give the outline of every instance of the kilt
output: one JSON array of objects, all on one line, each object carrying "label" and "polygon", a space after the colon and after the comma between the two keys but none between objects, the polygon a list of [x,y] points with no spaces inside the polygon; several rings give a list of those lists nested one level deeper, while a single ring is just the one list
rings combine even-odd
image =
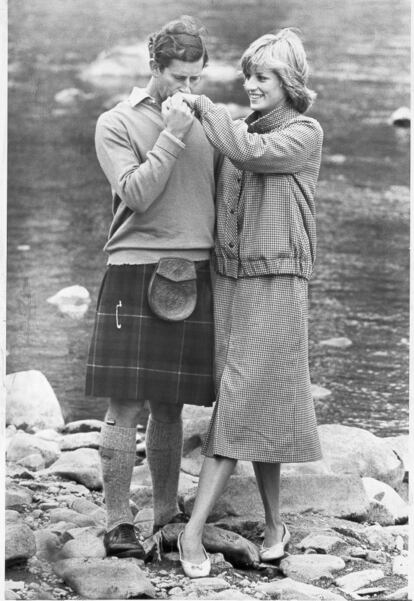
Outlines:
[{"label": "kilt", "polygon": [[203,453],[208,456],[219,455],[237,459],[264,462],[297,462],[314,461],[322,458],[311,389],[308,362],[307,302],[307,280],[291,275],[273,275],[235,279],[217,274],[214,289],[214,306],[216,349],[216,378],[217,398],[209,428],[203,447]]},{"label": "kilt", "polygon": [[[157,317],[152,313],[147,300],[148,286],[155,264],[131,265],[109,265],[103,279],[98,298],[94,328],[87,363],[85,394],[101,397],[147,400],[210,406],[214,400],[213,359],[214,349],[213,309],[209,260],[195,262],[197,273],[197,304],[193,313],[188,319],[178,322],[167,322]],[[118,309],[118,328],[116,309],[120,302]]]}]

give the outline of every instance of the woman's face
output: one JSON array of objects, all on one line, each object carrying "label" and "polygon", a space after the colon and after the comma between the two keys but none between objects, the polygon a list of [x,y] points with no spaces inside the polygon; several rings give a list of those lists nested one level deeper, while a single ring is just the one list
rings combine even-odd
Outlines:
[{"label": "woman's face", "polygon": [[245,76],[244,88],[249,97],[251,109],[259,112],[264,116],[286,100],[285,93],[282,87],[280,78],[271,70],[264,69],[250,73]]}]

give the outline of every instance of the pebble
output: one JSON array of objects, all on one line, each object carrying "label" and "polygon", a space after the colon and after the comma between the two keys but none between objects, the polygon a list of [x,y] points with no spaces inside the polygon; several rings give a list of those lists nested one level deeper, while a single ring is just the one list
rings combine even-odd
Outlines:
[{"label": "pebble", "polygon": [[178,595],[183,593],[183,589],[179,587],[174,587],[169,590],[169,595]]}]

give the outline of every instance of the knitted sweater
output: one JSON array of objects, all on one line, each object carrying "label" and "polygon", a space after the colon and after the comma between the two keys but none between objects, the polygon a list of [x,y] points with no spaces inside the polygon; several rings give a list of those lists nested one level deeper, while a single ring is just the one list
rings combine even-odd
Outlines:
[{"label": "knitted sweater", "polygon": [[112,204],[113,218],[104,250],[108,253],[108,264],[129,264],[152,263],[164,256],[180,256],[194,260],[208,259],[213,245],[215,176],[214,170],[215,152],[207,140],[199,122],[195,119],[183,142],[165,130],[159,107],[150,98],[144,90],[135,87],[128,100],[120,102],[116,106],[99,117],[96,128],[96,150],[99,162],[112,188]]}]

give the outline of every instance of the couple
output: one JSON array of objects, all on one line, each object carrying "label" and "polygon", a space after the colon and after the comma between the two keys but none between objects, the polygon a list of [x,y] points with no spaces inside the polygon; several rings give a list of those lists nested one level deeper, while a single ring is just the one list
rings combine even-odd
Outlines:
[{"label": "couple", "polygon": [[[192,17],[184,16],[166,25],[149,40],[151,77],[146,89],[134,88],[130,97],[99,117],[96,132],[97,156],[113,192],[113,218],[105,248],[109,260],[98,298],[95,324],[88,360],[86,393],[110,398],[100,443],[107,521],[104,543],[108,555],[143,557],[144,551],[135,535],[129,497],[136,445],[136,424],[145,399],[149,401],[150,413],[146,435],[147,458],[153,484],[154,532],[166,524],[186,521],[176,502],[182,449],[182,404],[215,406],[203,449],[205,456],[192,516],[179,536],[178,545],[184,573],[191,577],[207,576],[211,563],[202,544],[203,527],[212,508],[232,474],[238,459],[252,461],[265,512],[264,540],[260,552],[263,562],[282,558],[291,536],[279,513],[280,463],[314,461],[321,457],[308,370],[307,289],[314,262],[316,245],[314,193],[321,159],[322,129],[314,119],[303,116],[315,96],[306,86],[309,66],[299,37],[289,29],[260,37],[247,48],[240,61],[252,113],[244,120],[233,121],[225,108],[193,93],[208,59],[203,30]],[[193,313],[178,319],[155,315],[147,290],[165,271],[172,256],[191,268],[196,298]],[[210,264],[211,249],[215,286],[212,295]]]}]

